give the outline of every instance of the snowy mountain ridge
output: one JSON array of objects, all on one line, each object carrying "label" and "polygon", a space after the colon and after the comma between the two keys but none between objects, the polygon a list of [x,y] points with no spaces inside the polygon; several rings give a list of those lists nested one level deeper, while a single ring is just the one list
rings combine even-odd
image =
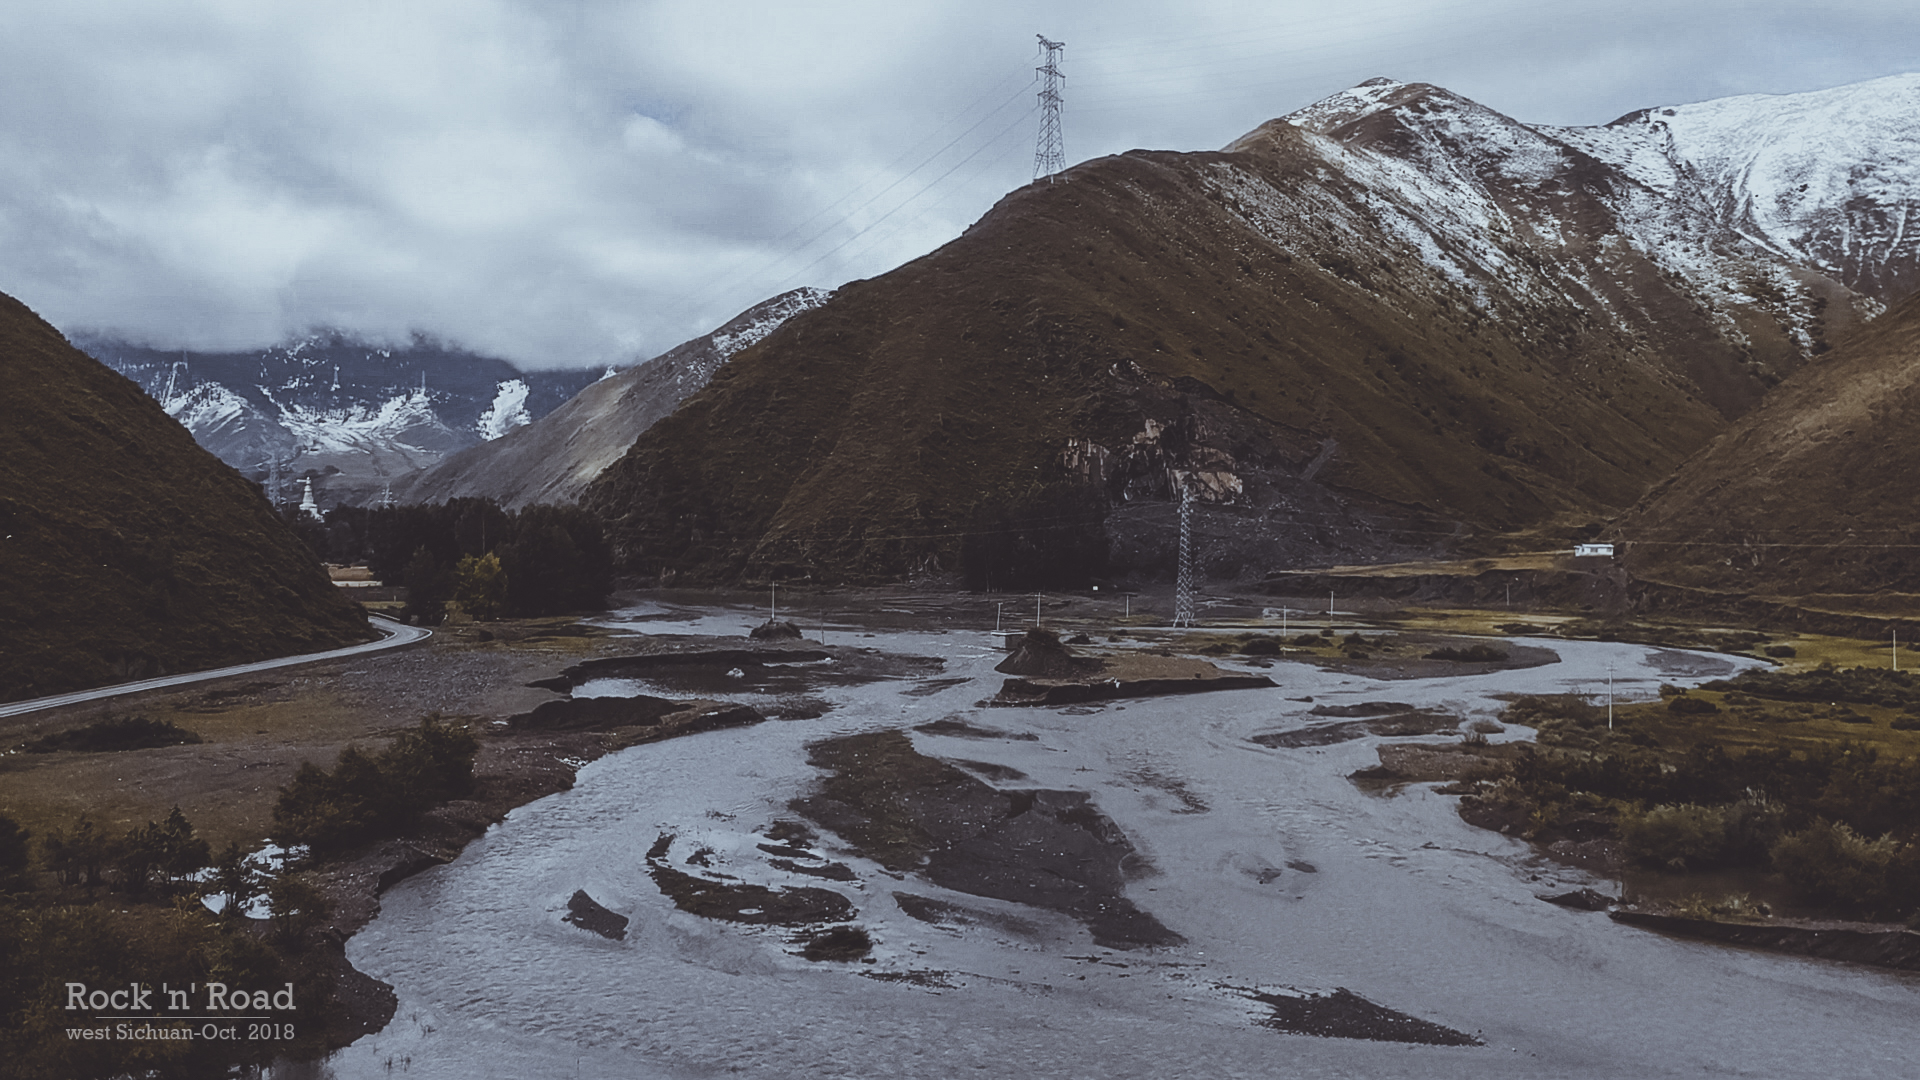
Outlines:
[{"label": "snowy mountain ridge", "polygon": [[322,507],[377,498],[389,482],[440,460],[448,454],[502,436],[533,421],[600,376],[599,370],[522,372],[501,359],[477,355],[421,336],[404,346],[369,343],[324,330],[257,351],[225,354],[165,351],[85,334],[75,334],[76,345],[142,386],[207,449],[252,478],[312,476]]},{"label": "snowy mountain ridge", "polygon": [[1920,74],[1903,74],[1820,91],[1782,95],[1748,95],[1637,111],[1605,125],[1577,127],[1527,125],[1438,88],[1374,78],[1282,118],[1298,127],[1367,147],[1370,139],[1353,139],[1350,132],[1382,126],[1374,118],[1391,112],[1429,143],[1416,157],[1433,170],[1498,174],[1506,183],[1538,185],[1595,179],[1593,164],[1605,165],[1622,234],[1673,272],[1725,280],[1725,256],[1750,256],[1732,248],[1758,248],[1797,266],[1819,272],[1884,305],[1920,288],[1920,220],[1912,220],[1920,189],[1920,129],[1910,119],[1920,110]]}]

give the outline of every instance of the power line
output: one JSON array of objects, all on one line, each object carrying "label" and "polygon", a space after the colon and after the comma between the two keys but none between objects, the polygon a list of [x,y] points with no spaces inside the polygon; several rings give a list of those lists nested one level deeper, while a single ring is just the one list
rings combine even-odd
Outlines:
[{"label": "power line", "polygon": [[1030,109],[997,134],[905,200],[837,245],[816,258],[809,264],[782,280],[782,285],[804,275],[820,264],[887,220],[900,210],[910,205],[918,198],[1021,124],[1032,114]]},{"label": "power line", "polygon": [[[688,293],[684,299],[690,301],[720,285],[730,285],[735,282],[763,274],[802,252],[836,230],[844,226],[863,211],[909,180],[1004,110],[1025,93],[1032,84],[1031,80],[939,148],[928,155],[912,168],[898,175],[893,181],[853,208],[748,274],[711,279],[705,284]],[[769,246],[780,245],[836,207],[857,195],[861,189],[857,188],[816,213],[772,242]],[[925,187],[888,212],[888,216],[909,204],[923,192]],[[1000,137],[996,136],[984,145],[990,145]],[[787,280],[798,275],[789,274]],[[951,173],[951,169],[939,179]],[[972,158],[971,154],[963,162]]]}]

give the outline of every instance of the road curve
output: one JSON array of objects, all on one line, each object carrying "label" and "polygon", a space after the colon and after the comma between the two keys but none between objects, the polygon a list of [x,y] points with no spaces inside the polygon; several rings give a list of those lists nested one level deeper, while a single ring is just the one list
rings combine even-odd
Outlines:
[{"label": "road curve", "polygon": [[7,717],[44,709],[243,674],[391,649],[423,641],[432,636],[432,630],[403,624],[375,614],[368,620],[372,627],[387,636],[382,640],[323,652],[286,657],[203,671],[143,680],[0,705],[0,717]]}]

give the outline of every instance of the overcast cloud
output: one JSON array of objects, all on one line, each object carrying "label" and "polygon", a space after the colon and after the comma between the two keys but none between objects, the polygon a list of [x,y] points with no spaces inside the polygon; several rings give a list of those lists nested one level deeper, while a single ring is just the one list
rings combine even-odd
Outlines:
[{"label": "overcast cloud", "polygon": [[1600,124],[1633,109],[1743,93],[1796,93],[1920,68],[1920,7],[1907,3],[1632,2],[1103,0],[1052,3],[403,0],[313,3],[12,1],[0,9],[0,286],[67,331],[92,328],[172,347],[250,347],[320,325],[390,339],[418,329],[535,368],[624,362],[656,353],[783,289],[873,276],[946,242],[1032,172],[1036,31],[1066,42],[1065,139],[1070,162],[1138,147],[1212,149],[1267,120],[1373,75],[1437,83],[1530,123]]}]

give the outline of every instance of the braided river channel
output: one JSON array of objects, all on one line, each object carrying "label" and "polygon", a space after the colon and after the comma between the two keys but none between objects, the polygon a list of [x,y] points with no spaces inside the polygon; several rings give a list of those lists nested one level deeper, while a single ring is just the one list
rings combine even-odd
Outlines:
[{"label": "braided river channel", "polygon": [[[519,808],[452,861],[387,891],[380,916],[347,944],[352,963],[395,987],[400,1004],[391,1025],[312,1067],[317,1076],[471,1078],[1190,1077],[1883,1077],[1920,1075],[1920,976],[1663,937],[1537,898],[1586,886],[1617,893],[1618,885],[1543,859],[1521,840],[1466,825],[1432,783],[1369,792],[1346,777],[1376,763],[1377,735],[1303,747],[1254,738],[1326,723],[1326,708],[1387,699],[1471,720],[1496,716],[1505,693],[1594,693],[1608,682],[1632,698],[1724,675],[1752,661],[1617,643],[1535,640],[1558,661],[1519,670],[1386,682],[1282,660],[1256,669],[1279,686],[1051,708],[984,706],[1002,684],[986,634],[836,628],[834,643],[943,660],[941,670],[808,691],[831,708],[811,719],[781,719],[633,747],[587,764],[573,789]],[[1009,899],[1013,886],[968,890],[911,867],[890,870],[821,823],[798,841],[778,836],[827,771],[809,762],[810,744],[888,730],[983,785],[1107,823],[1127,849],[1123,900],[1170,932],[1166,945],[1104,939],[1070,911]],[[793,927],[725,921],[678,909],[649,869],[657,862],[716,881],[836,891],[873,942],[865,960],[808,961]],[[1273,1022],[1291,1001],[1351,1001],[1439,1039],[1328,1037]],[[741,634],[740,613],[710,610],[645,623],[647,633]],[[596,934],[565,920],[578,890],[628,921],[623,939]],[[769,847],[851,869],[838,879],[776,867]],[[1493,741],[1531,737],[1511,727]]]}]

